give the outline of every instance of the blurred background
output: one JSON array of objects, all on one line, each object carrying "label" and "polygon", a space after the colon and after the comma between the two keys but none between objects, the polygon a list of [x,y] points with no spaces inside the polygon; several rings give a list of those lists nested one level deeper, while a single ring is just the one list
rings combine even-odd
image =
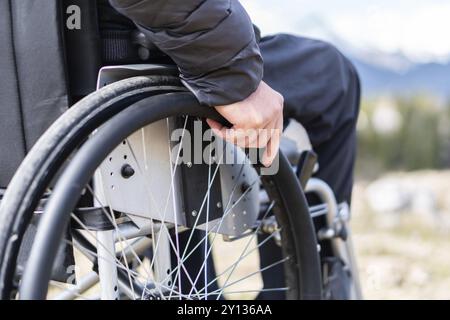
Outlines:
[{"label": "blurred background", "polygon": [[325,40],[335,45],[352,60],[359,72],[362,82],[363,94],[361,114],[358,125],[359,143],[356,182],[353,200],[353,229],[365,299],[450,299],[450,52],[450,0],[339,0],[241,0],[264,35],[283,32]]}]

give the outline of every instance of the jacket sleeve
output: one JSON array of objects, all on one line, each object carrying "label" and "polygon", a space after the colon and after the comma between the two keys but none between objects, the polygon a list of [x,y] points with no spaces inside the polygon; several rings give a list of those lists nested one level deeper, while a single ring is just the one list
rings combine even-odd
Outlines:
[{"label": "jacket sleeve", "polygon": [[135,22],[138,26],[159,49],[171,57],[178,66],[183,82],[195,95],[201,103],[211,106],[224,105],[243,100],[256,90],[263,76],[263,62],[250,18],[238,0],[109,0],[115,9]]}]

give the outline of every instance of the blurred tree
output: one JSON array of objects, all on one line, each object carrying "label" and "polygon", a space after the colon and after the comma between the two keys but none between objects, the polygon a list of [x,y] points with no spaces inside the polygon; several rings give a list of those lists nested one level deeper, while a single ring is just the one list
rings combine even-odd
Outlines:
[{"label": "blurred tree", "polygon": [[390,170],[413,170],[431,168],[441,168],[450,166],[450,101],[446,104],[442,104],[429,96],[420,94],[410,97],[396,97],[392,98],[382,97],[363,101],[360,122],[358,126],[359,156],[357,168],[359,172],[369,177],[376,175],[381,171]]}]

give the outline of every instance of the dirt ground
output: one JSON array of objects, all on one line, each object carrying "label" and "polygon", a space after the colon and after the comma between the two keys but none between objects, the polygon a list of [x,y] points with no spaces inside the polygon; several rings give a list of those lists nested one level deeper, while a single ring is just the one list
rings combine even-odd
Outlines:
[{"label": "dirt ground", "polygon": [[[353,237],[364,295],[364,299],[450,299],[450,172],[432,172],[428,171],[404,174],[388,174],[389,181],[402,182],[402,190],[417,185],[423,186],[419,191],[422,195],[424,190],[433,195],[434,202],[431,207],[432,211],[406,207],[395,212],[381,211],[370,206],[369,196],[370,184],[365,181],[358,181],[355,186],[352,213],[352,221]],[[245,278],[258,270],[258,254],[252,251],[243,261],[228,280],[227,271],[232,263],[240,258],[240,254],[247,247],[251,250],[256,247],[256,243],[245,238],[236,242],[231,246],[219,240],[213,250],[214,256],[223,258],[215,260],[218,275],[224,273],[219,279],[220,284],[233,284],[235,280]],[[225,290],[229,299],[253,299],[262,284],[259,274],[255,274],[244,281],[231,286]],[[385,206],[389,200],[383,201],[383,188],[370,191],[377,193],[377,201]],[[412,198],[419,198],[416,194],[412,193]],[[386,198],[392,198],[389,193]]]},{"label": "dirt ground", "polygon": [[[377,201],[383,211],[378,211],[370,205],[370,183],[366,181],[358,181],[355,186],[353,199],[352,218],[353,237],[364,295],[364,299],[450,299],[450,172],[424,171],[409,173],[394,173],[384,175],[378,180],[401,185],[403,196],[406,190],[410,190],[410,197],[417,200],[427,193],[434,202],[430,204],[426,201],[420,201],[421,205],[408,206],[391,212],[386,210],[393,194],[383,195],[387,190],[371,190],[378,193]],[[229,257],[216,265],[219,270],[225,269],[229,262],[238,258],[236,254],[241,251],[224,245],[215,253]],[[257,255],[247,258],[234,275],[239,278],[249,273],[257,267]],[[255,275],[243,283],[233,287],[233,291],[261,287],[261,279]],[[233,298],[251,298],[253,293],[233,295]],[[244,247],[244,242],[235,245]]]},{"label": "dirt ground", "polygon": [[450,213],[449,202],[450,172],[433,172],[427,171],[407,174],[391,174],[389,178],[394,178],[394,181],[402,181],[406,183],[405,189],[410,184],[424,186],[431,191],[436,203],[434,212],[428,213],[421,210],[417,212],[410,208],[393,212],[377,212],[368,205],[368,184],[364,182],[358,182],[355,187],[353,208],[353,230],[355,246],[359,263],[360,275],[364,293],[366,299],[450,299],[450,230],[449,225]]}]

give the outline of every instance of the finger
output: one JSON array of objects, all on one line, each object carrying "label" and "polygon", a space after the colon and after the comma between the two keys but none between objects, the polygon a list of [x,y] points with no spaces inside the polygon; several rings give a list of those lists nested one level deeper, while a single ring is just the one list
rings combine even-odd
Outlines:
[{"label": "finger", "polygon": [[241,132],[241,135],[237,136],[238,141],[237,144],[242,147],[247,148],[256,148],[258,145],[258,141],[260,133],[262,129],[246,129],[245,132]]},{"label": "finger", "polygon": [[224,126],[220,123],[217,121],[210,119],[206,119],[207,124],[211,127],[211,129],[219,131],[221,131]]},{"label": "finger", "polygon": [[258,148],[259,144],[260,136],[264,129],[258,129],[256,130],[252,130],[247,136],[245,148]]},{"label": "finger", "polygon": [[277,121],[276,119],[272,121],[267,127],[263,129],[257,129],[235,130],[234,132],[235,144],[241,147],[246,148],[264,148],[267,144],[271,138],[272,130],[270,130],[276,126]]},{"label": "finger", "polygon": [[[231,128],[231,129],[220,125],[220,124],[215,123],[211,122],[210,126],[214,134],[223,140],[233,144],[238,145],[239,141],[243,141],[239,139],[236,137],[238,136],[235,129]],[[241,143],[242,146],[246,143]],[[208,120],[208,124],[210,123]],[[213,121],[215,120],[210,120]]]},{"label": "finger", "polygon": [[272,129],[276,127],[278,120],[279,119],[273,119],[269,124],[268,126],[263,129],[258,130],[258,138],[253,141],[252,142],[249,147],[252,148],[262,148],[266,147],[266,146],[270,140],[273,134],[273,130]]},{"label": "finger", "polygon": [[[246,148],[249,143],[248,144],[249,139],[249,135],[251,135],[253,130],[247,130],[234,127],[232,128],[223,128],[220,130],[220,134],[221,138],[237,146],[244,148]],[[255,135],[257,135],[256,132]]]},{"label": "finger", "polygon": [[234,127],[227,131],[228,141],[232,142],[236,145],[243,148],[249,147],[250,145],[253,141],[257,140],[258,134],[258,129],[246,129]]},{"label": "finger", "polygon": [[211,128],[214,134],[223,140],[231,143],[234,144],[238,145],[238,140],[239,142],[237,131],[240,131],[232,128],[229,128],[224,126],[218,122],[214,120],[210,119],[205,120]]},{"label": "finger", "polygon": [[268,167],[272,164],[278,153],[281,139],[283,122],[283,116],[281,115],[277,120],[277,124],[275,128],[273,130],[273,134],[268,144],[263,156],[262,162],[264,166]]},{"label": "finger", "polygon": [[274,136],[268,143],[264,152],[262,160],[262,164],[266,167],[270,167],[272,164],[277,155],[279,148],[279,140],[275,134]]},{"label": "finger", "polygon": [[215,135],[223,139],[225,139],[226,128],[220,123],[214,120],[210,119],[206,119],[207,124],[209,125]]}]

